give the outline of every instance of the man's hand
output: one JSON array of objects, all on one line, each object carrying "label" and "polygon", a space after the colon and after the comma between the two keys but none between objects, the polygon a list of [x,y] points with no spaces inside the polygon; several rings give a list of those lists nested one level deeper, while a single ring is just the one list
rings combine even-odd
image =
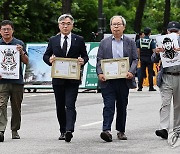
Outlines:
[{"label": "man's hand", "polygon": [[134,75],[130,72],[127,72],[126,78],[128,79],[132,79]]},{"label": "man's hand", "polygon": [[164,48],[157,47],[155,50],[156,53],[164,52]]},{"label": "man's hand", "polygon": [[176,49],[174,50],[179,52],[180,50],[180,48],[174,48]]},{"label": "man's hand", "polygon": [[79,66],[80,65],[84,65],[84,59],[80,57],[78,57]]},{"label": "man's hand", "polygon": [[16,49],[19,51],[20,55],[24,55],[23,46],[18,44],[17,45]]},{"label": "man's hand", "polygon": [[100,81],[106,81],[105,76],[104,78],[104,74],[99,74],[98,77]]},{"label": "man's hand", "polygon": [[52,63],[55,61],[55,55],[53,55],[49,58],[49,62]]}]

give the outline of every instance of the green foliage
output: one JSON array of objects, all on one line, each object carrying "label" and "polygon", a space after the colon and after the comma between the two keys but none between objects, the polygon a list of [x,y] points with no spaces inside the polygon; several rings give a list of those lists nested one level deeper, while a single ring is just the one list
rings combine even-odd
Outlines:
[{"label": "green foliage", "polygon": [[[43,42],[48,41],[48,38],[55,35],[59,32],[57,21],[58,17],[61,15],[62,5],[62,1],[60,0],[12,0],[12,2],[9,6],[9,15],[10,19],[14,22],[15,28],[15,37],[21,39],[25,42]],[[74,31],[76,33],[83,36],[85,39],[85,41],[90,41],[92,31],[93,32],[97,33],[98,29],[98,0],[72,0],[71,12],[75,20]],[[136,9],[140,0],[103,0],[103,12],[106,18],[106,33],[110,33],[109,20],[114,15],[122,15],[126,19],[127,23],[125,33],[134,33],[134,21],[135,17]],[[161,33],[163,22],[164,14],[165,0],[147,0],[142,21],[142,29],[147,26],[151,27],[153,34]],[[170,20],[180,21],[180,0],[171,0],[171,9]],[[9,0],[0,0],[0,20],[4,20],[4,12],[2,12],[4,2],[7,2]]]},{"label": "green foliage", "polygon": [[76,32],[78,34],[82,35],[85,39],[87,42],[90,39],[91,35],[92,32],[96,32],[97,30],[98,20],[97,14],[98,16],[98,1],[96,0],[74,0],[72,6],[72,14],[75,19],[74,32]]}]

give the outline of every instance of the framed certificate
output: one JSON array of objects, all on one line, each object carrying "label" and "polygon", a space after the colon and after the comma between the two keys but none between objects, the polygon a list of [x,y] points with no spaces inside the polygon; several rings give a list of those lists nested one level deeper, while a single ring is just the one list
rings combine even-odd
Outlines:
[{"label": "framed certificate", "polygon": [[76,79],[79,80],[80,78],[80,65],[78,63],[78,59],[70,58],[64,58],[56,57],[55,60],[52,65],[51,72],[51,77],[54,78],[72,79]]},{"label": "framed certificate", "polygon": [[129,69],[129,57],[123,57],[125,58],[111,59],[105,59],[101,60],[101,65],[103,73],[105,76],[106,80],[110,79],[125,78],[126,78],[127,73]]}]

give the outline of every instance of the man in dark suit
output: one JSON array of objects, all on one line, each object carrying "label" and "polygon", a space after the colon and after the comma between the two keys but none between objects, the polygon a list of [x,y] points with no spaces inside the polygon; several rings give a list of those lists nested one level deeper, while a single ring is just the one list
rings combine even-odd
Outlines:
[{"label": "man in dark suit", "polygon": [[[115,110],[115,101],[116,103],[116,107],[117,111],[116,118],[116,125],[117,135],[118,139],[123,140],[127,140],[127,138],[125,134],[126,114],[126,110],[128,102],[129,88],[134,88],[136,87],[135,78],[134,78],[138,61],[136,44],[133,40],[123,35],[123,33],[125,29],[126,24],[126,20],[121,16],[113,16],[110,20],[110,26],[112,33],[112,35],[102,40],[99,47],[97,57],[97,62],[96,69],[98,77],[100,81],[101,92],[102,94],[104,104],[103,113],[103,125],[102,130],[103,130],[100,136],[104,141],[111,142],[112,140],[111,129],[111,125],[112,123]],[[104,59],[121,58],[123,57],[129,57],[129,61],[130,67],[125,78],[106,80],[101,67],[101,60]]]},{"label": "man in dark suit", "polygon": [[[47,49],[43,57],[44,62],[50,66],[51,66],[55,59],[55,57],[76,58],[77,58],[79,63],[82,67],[87,63],[89,59],[87,53],[85,43],[83,37],[77,35],[72,33],[71,32],[73,28],[74,19],[73,18],[70,14],[63,14],[58,18],[58,22],[60,31],[60,33],[50,38]],[[57,116],[60,127],[60,135],[59,140],[65,140],[66,142],[70,142],[73,136],[72,134],[74,131],[74,127],[76,119],[76,114],[75,103],[77,98],[79,85],[81,82],[80,80],[70,79],[65,79],[53,78],[52,81],[53,88],[55,96],[56,104]]]}]

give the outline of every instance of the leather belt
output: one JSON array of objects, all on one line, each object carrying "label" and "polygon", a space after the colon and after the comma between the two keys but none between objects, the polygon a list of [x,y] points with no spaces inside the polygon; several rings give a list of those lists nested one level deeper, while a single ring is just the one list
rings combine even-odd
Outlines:
[{"label": "leather belt", "polygon": [[179,76],[180,74],[180,72],[163,72],[163,74],[174,75],[175,76]]}]

